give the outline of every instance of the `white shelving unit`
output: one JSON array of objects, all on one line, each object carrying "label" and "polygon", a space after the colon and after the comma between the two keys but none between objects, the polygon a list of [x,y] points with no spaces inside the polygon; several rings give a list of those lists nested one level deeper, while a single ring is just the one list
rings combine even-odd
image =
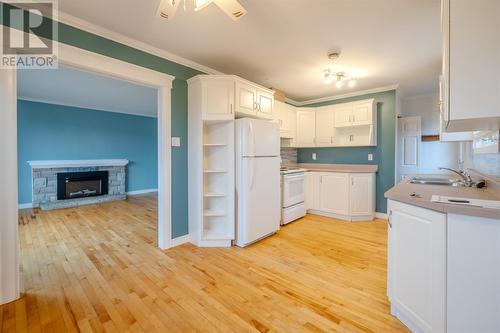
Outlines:
[{"label": "white shelving unit", "polygon": [[[189,112],[188,116],[189,152],[189,228],[192,244],[203,247],[229,247],[234,237],[234,194],[235,188],[234,175],[234,119],[229,119],[228,113],[232,114],[233,107],[231,97],[224,101],[220,99],[232,95],[227,93],[231,86],[225,83],[223,78],[215,79],[205,76],[198,76],[188,81],[189,87]],[[218,88],[221,93],[217,93]]]}]

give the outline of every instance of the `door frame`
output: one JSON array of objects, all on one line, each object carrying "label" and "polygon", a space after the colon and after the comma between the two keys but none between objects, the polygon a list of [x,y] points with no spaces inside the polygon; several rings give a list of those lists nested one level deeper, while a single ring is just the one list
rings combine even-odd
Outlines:
[{"label": "door frame", "polygon": [[[157,89],[158,125],[158,213],[157,240],[159,248],[166,249],[172,247],[171,199],[172,195],[171,182],[171,95],[173,76],[106,56],[54,41],[54,46],[59,50],[58,63],[86,71],[150,87]],[[4,102],[0,104],[0,137],[2,144],[0,148],[0,182],[10,191],[0,191],[0,305],[20,298],[18,208],[17,114],[17,70],[11,69],[1,69],[0,74],[0,97]]]}]

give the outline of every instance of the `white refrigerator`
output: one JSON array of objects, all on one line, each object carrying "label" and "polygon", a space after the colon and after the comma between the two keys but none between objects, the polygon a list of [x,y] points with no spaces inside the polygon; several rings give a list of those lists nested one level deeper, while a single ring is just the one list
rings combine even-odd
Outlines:
[{"label": "white refrigerator", "polygon": [[269,121],[246,118],[236,120],[236,199],[236,245],[242,247],[246,246],[275,233],[280,228],[280,137],[278,124]]}]

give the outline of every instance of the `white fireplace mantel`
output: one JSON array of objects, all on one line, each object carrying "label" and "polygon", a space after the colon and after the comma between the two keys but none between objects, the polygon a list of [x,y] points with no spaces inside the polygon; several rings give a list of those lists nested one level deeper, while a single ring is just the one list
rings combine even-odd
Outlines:
[{"label": "white fireplace mantel", "polygon": [[28,163],[32,169],[40,169],[74,167],[96,167],[119,166],[126,166],[129,162],[129,160],[123,159],[102,159],[100,160],[48,160],[28,161]]}]

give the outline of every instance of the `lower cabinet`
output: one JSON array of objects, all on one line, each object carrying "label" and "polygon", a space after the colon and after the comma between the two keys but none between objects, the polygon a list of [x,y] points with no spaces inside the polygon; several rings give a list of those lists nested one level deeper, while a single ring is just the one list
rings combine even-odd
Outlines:
[{"label": "lower cabinet", "polygon": [[414,332],[446,332],[446,214],[441,213],[389,200],[388,257],[388,296],[391,303],[391,313],[400,320]]},{"label": "lower cabinet", "polygon": [[372,220],[375,215],[375,174],[355,173],[317,172],[308,172],[306,175],[306,205],[308,210],[312,213],[350,221]]}]

